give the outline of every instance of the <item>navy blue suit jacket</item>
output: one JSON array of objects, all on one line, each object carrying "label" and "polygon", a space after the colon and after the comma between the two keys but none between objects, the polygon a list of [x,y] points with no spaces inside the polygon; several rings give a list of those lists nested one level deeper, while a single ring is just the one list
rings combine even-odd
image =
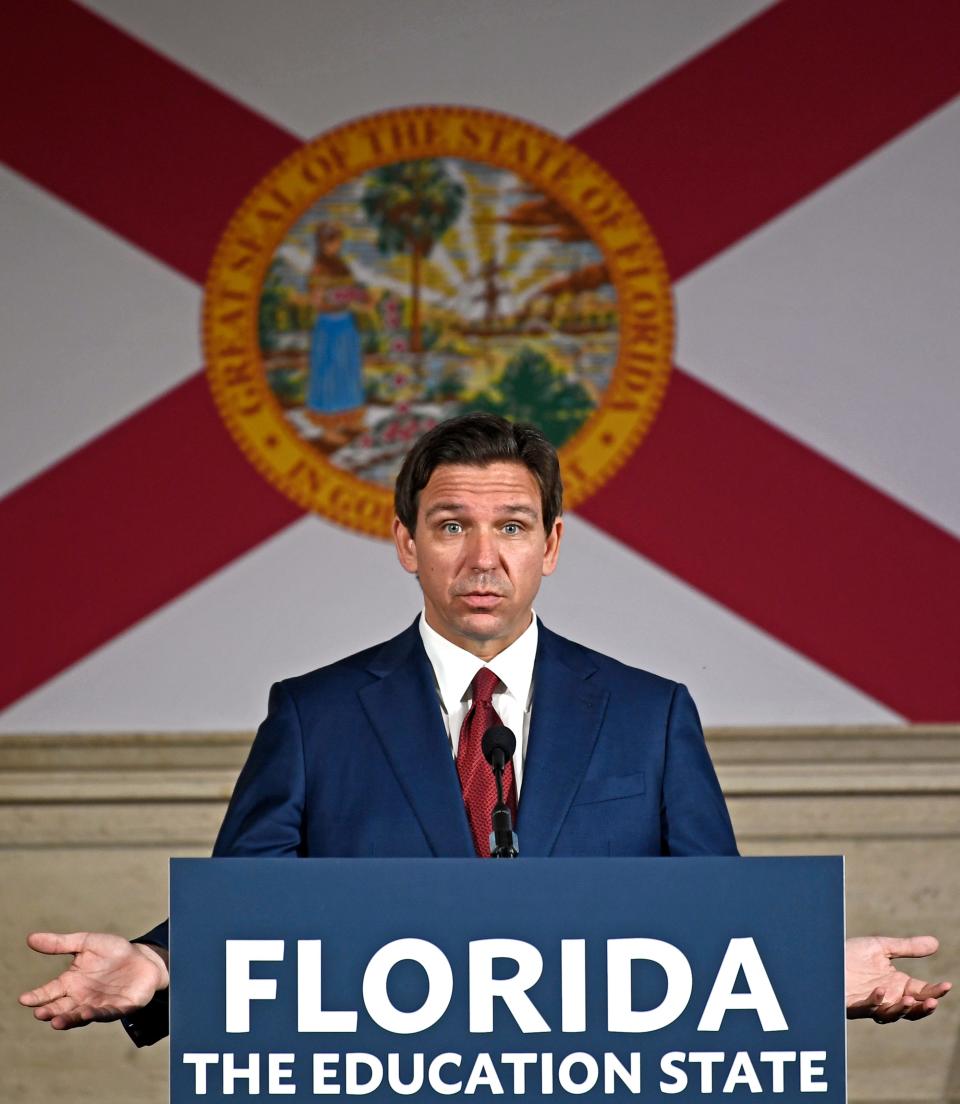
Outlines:
[{"label": "navy blue suit jacket", "polygon": [[[473,857],[475,853],[431,669],[416,622],[395,638],[314,672],[274,685],[268,710],[239,778],[214,849],[214,856]],[[735,838],[692,700],[684,686],[624,664],[558,636],[540,623],[531,720],[516,827],[522,856],[642,856],[736,855]],[[153,1041],[150,1030],[136,1031],[141,1014],[124,1022],[137,1042]],[[140,939],[166,946],[166,924]]]}]

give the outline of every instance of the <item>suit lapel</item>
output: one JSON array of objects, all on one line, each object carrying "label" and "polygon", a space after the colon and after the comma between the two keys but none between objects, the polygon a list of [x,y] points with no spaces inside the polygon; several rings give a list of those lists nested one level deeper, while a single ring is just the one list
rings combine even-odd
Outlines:
[{"label": "suit lapel", "polygon": [[398,781],[415,813],[434,854],[445,857],[472,857],[475,852],[447,734],[444,729],[431,669],[415,622],[408,630],[383,646],[368,668],[377,679],[358,692],[362,705],[381,743]]},{"label": "suit lapel", "polygon": [[591,758],[609,694],[605,688],[593,685],[589,679],[596,669],[583,652],[540,624],[531,724],[517,822],[521,855],[531,857],[549,855]]}]

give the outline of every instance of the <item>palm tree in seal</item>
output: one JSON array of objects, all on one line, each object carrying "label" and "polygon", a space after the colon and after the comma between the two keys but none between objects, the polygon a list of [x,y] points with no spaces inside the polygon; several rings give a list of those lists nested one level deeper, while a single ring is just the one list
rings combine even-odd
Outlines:
[{"label": "palm tree in seal", "polygon": [[411,302],[410,347],[418,365],[422,350],[421,304],[422,266],[435,244],[458,218],[463,207],[464,187],[452,178],[439,159],[421,159],[390,164],[374,170],[368,175],[361,201],[366,217],[377,231],[377,247],[384,255],[409,252],[411,259]]}]

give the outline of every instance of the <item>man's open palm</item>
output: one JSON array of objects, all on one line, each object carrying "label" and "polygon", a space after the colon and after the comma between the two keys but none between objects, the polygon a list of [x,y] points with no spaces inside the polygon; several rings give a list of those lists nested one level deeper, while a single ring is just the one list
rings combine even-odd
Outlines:
[{"label": "man's open palm", "polygon": [[21,995],[20,1004],[33,1008],[36,1019],[50,1022],[52,1027],[59,1030],[82,1026],[89,1022],[114,1020],[148,1004],[156,992],[169,986],[169,976],[165,962],[156,950],[112,934],[79,932],[71,934],[33,933],[28,938],[28,946],[43,954],[74,954],[73,962],[63,973],[45,985]]},{"label": "man's open palm", "polygon": [[892,959],[927,957],[938,950],[938,941],[932,936],[897,937],[876,936],[849,938],[845,946],[846,999],[848,1018],[872,1017],[877,1023],[888,1023],[900,1019],[920,1019],[932,1013],[951,987],[949,982],[928,983],[895,968]]}]

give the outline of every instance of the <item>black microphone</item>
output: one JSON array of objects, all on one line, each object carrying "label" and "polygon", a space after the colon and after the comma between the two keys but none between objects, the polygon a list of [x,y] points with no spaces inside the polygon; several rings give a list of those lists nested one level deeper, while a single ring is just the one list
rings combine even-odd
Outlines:
[{"label": "black microphone", "polygon": [[507,764],[513,757],[516,747],[516,738],[510,729],[501,724],[490,727],[482,736],[481,747],[484,756],[493,768],[497,791],[497,803],[492,812],[492,831],[490,837],[491,858],[511,858],[519,855],[517,834],[513,831],[511,810],[504,800],[503,785],[503,773]]},{"label": "black microphone", "polygon": [[512,731],[505,726],[501,724],[489,728],[482,737],[481,747],[485,758],[495,770],[502,772],[515,753],[516,747],[516,739]]}]

